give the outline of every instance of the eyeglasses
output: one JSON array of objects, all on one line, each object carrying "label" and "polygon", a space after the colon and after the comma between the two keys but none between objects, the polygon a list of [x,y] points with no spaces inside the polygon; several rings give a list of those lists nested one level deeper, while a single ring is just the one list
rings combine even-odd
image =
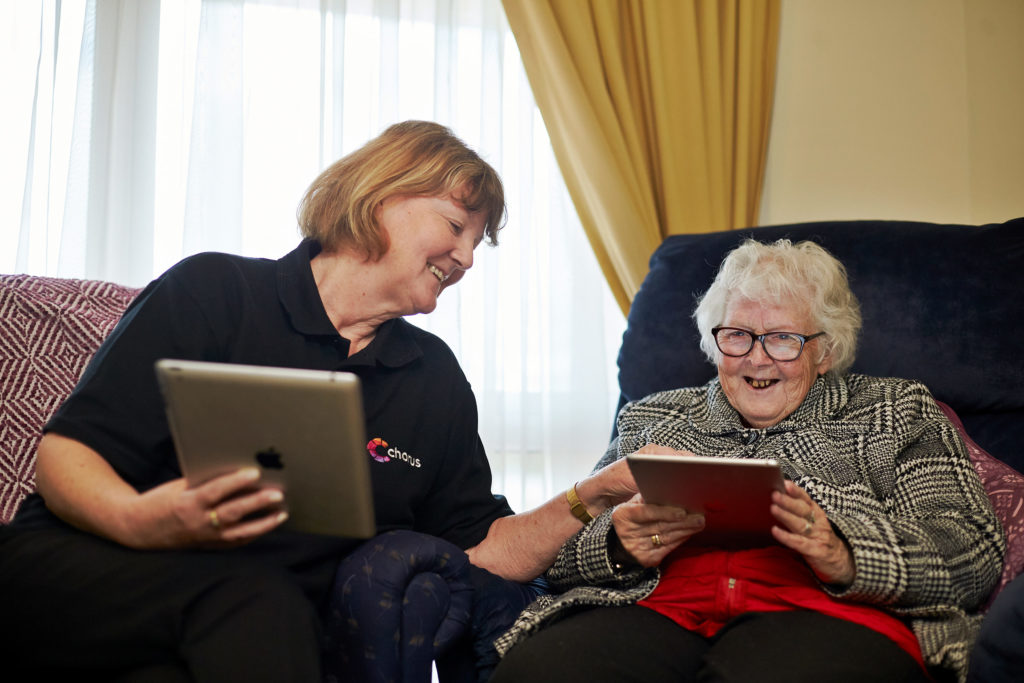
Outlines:
[{"label": "eyeglasses", "polygon": [[757,335],[747,330],[730,327],[716,327],[711,330],[717,346],[724,355],[732,357],[742,357],[750,353],[754,346],[755,341],[760,341],[767,356],[774,360],[783,362],[796,360],[802,353],[805,343],[825,334],[821,332],[809,335],[804,335],[788,332],[774,332]]}]

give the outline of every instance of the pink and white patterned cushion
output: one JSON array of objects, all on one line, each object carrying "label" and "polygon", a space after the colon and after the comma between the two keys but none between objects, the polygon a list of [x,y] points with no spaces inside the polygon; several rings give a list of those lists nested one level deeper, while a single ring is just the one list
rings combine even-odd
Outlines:
[{"label": "pink and white patterned cushion", "polygon": [[1000,590],[1019,574],[1024,573],[1024,475],[992,456],[974,442],[966,432],[962,422],[951,407],[941,401],[937,401],[940,408],[959,431],[967,447],[970,458],[981,480],[1007,536],[1007,546],[1003,570],[1000,580],[985,606],[986,610]]},{"label": "pink and white patterned cushion", "polygon": [[109,333],[139,290],[107,282],[22,275],[0,275],[0,524],[9,522],[24,497],[34,490],[35,453],[43,425],[68,395],[101,342]]}]

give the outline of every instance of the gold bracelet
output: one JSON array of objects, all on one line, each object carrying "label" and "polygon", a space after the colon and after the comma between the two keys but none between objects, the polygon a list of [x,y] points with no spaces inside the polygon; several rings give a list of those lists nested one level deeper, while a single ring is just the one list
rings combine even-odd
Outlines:
[{"label": "gold bracelet", "polygon": [[587,524],[593,520],[586,507],[580,499],[576,490],[576,483],[574,486],[566,490],[566,498],[569,504],[572,514],[584,524]]}]

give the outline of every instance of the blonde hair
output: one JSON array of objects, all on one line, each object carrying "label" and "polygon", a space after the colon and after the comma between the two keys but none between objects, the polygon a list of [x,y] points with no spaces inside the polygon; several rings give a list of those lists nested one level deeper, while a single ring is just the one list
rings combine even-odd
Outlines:
[{"label": "blonde hair", "polygon": [[379,136],[324,170],[308,188],[298,207],[297,216],[301,235],[319,241],[325,250],[333,251],[341,247],[355,248],[375,260],[380,258],[389,248],[387,235],[378,223],[375,214],[376,209],[384,200],[397,195],[445,196],[457,191],[463,192],[456,197],[470,213],[482,213],[485,219],[484,233],[489,244],[497,246],[497,233],[503,226],[506,214],[503,187],[497,172],[443,125],[425,121],[408,121],[390,126]]},{"label": "blonde hair", "polygon": [[726,256],[711,286],[699,300],[693,315],[700,333],[700,347],[713,364],[719,363],[719,353],[710,330],[722,323],[728,306],[733,301],[743,299],[758,303],[778,303],[785,300],[806,303],[811,317],[819,327],[815,330],[791,330],[800,333],[826,332],[819,361],[831,355],[830,373],[843,374],[855,360],[857,339],[861,326],[860,306],[849,285],[845,267],[825,249],[812,241],[802,241],[795,244],[785,238],[768,245],[749,238]]}]

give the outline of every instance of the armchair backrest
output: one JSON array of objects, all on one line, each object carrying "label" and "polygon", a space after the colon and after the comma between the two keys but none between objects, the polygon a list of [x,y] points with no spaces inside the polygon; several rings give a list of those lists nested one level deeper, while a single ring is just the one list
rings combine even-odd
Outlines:
[{"label": "armchair backrest", "polygon": [[852,288],[862,304],[863,326],[853,372],[918,379],[961,417],[967,431],[981,447],[1019,471],[1024,471],[1024,355],[1021,351],[1024,310],[1024,217],[999,224],[974,226],[895,221],[835,221],[772,226],[744,230],[667,237],[651,257],[650,270],[634,300],[619,355],[620,405],[660,390],[704,384],[716,373],[699,348],[697,329],[691,317],[697,296],[707,290],[725,254],[749,236],[762,241],[810,239],[824,246],[846,266]]}]

